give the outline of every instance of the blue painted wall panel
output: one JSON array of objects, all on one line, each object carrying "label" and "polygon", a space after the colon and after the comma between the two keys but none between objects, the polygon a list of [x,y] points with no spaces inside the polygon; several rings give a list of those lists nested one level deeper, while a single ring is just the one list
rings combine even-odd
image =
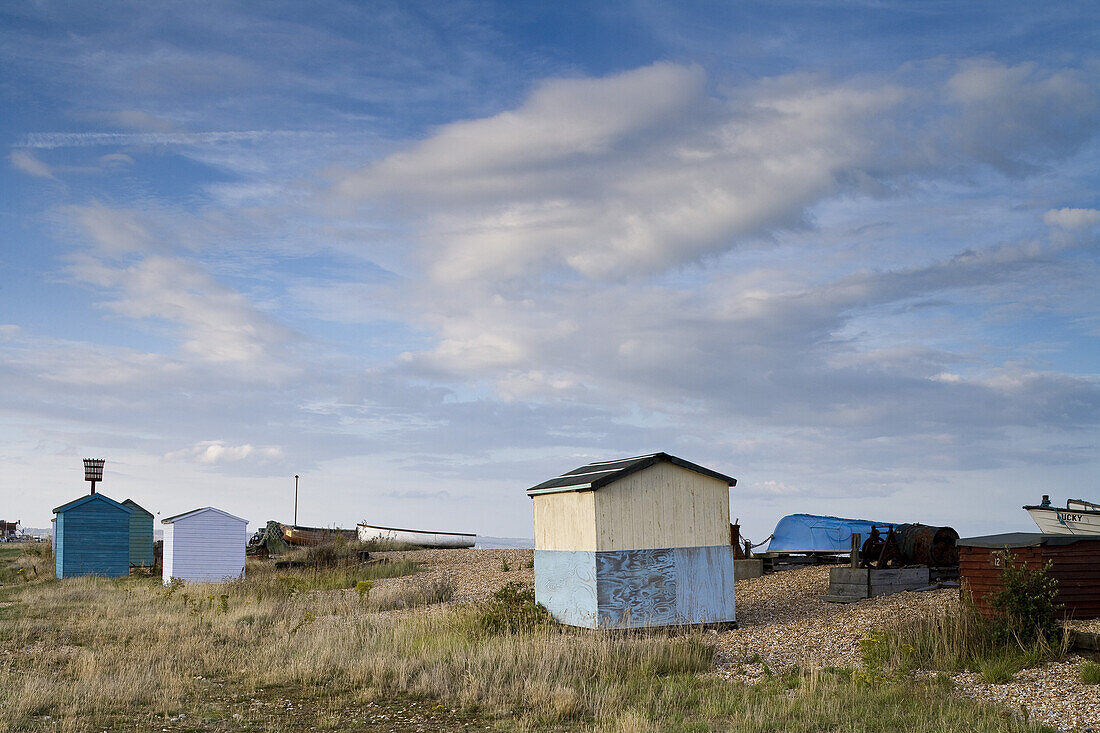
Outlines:
[{"label": "blue painted wall panel", "polygon": [[535,550],[535,577],[536,599],[547,607],[559,622],[585,627],[627,628],[731,622],[735,621],[734,586],[734,549],[730,545],[594,552]]},{"label": "blue painted wall panel", "polygon": [[735,621],[734,586],[734,549],[730,544],[691,548],[677,548],[675,552],[677,608],[684,623],[719,623]]},{"label": "blue painted wall panel", "polygon": [[536,600],[544,605],[559,622],[570,625],[591,628],[596,628],[597,613],[596,553],[591,551],[569,551],[535,550],[534,557],[535,589]]},{"label": "blue painted wall panel", "polygon": [[677,581],[673,548],[660,549],[627,550],[598,552],[596,560],[599,615],[599,622],[602,627],[627,628],[677,624],[676,591]]}]

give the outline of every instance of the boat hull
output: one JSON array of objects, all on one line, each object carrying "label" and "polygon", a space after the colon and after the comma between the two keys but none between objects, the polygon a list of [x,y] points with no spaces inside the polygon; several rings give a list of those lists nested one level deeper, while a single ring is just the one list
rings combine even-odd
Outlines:
[{"label": "boat hull", "polygon": [[312,546],[321,544],[340,537],[350,541],[355,541],[357,537],[356,530],[349,530],[282,525],[283,537],[288,544],[299,546]]},{"label": "boat hull", "polygon": [[1024,507],[1043,534],[1084,535],[1100,535],[1100,512],[1053,507],[1044,507],[1033,506]]},{"label": "boat hull", "polygon": [[392,528],[361,524],[357,526],[359,542],[377,541],[382,541],[421,546],[431,548],[473,548],[476,542],[476,534],[466,533],[429,532],[425,531]]}]

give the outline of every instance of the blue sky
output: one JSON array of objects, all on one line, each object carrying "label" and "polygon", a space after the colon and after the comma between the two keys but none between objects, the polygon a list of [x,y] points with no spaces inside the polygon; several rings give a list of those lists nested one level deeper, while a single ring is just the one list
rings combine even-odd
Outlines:
[{"label": "blue sky", "polygon": [[532,534],[527,487],[589,461],[665,450],[739,478],[732,505],[750,539],[764,538],[782,514],[809,512],[953,525],[966,534],[1031,528],[1019,506],[1040,496],[1099,498],[1100,354],[1100,196],[1100,14],[1093,3],[817,2],[701,3],[34,3],[0,9],[0,243],[0,458],[5,486],[0,515],[44,527],[53,508],[82,492],[80,457],[107,456],[104,492],[168,514],[211,503],[252,520],[291,519],[294,473],[302,474],[301,522],[349,526],[357,520],[519,537]]}]

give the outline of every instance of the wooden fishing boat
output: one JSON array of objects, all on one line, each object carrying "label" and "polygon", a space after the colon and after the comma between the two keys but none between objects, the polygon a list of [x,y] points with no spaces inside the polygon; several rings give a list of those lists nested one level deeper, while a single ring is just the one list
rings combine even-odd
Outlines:
[{"label": "wooden fishing boat", "polygon": [[384,541],[430,548],[470,548],[475,545],[477,536],[475,533],[461,533],[428,531],[387,527],[358,523],[357,528],[359,541],[363,542],[374,541]]},{"label": "wooden fishing boat", "polygon": [[1027,511],[1041,531],[1046,534],[1095,535],[1100,535],[1100,504],[1080,499],[1068,499],[1065,508],[1052,506],[1048,495],[1043,495],[1043,501],[1038,505],[1026,505],[1022,507]]},{"label": "wooden fishing boat", "polygon": [[340,537],[350,541],[355,541],[357,537],[356,531],[333,528],[321,528],[290,525],[282,525],[283,538],[289,545],[304,546],[316,545]]}]

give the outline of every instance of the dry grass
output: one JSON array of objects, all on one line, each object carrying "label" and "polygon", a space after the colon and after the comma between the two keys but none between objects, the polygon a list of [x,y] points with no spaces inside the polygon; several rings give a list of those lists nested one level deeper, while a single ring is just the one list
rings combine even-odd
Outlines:
[{"label": "dry grass", "polygon": [[[1038,731],[977,703],[956,699],[935,680],[865,686],[848,672],[818,672],[774,678],[759,686],[732,684],[705,673],[713,668],[712,636],[703,632],[635,634],[577,631],[544,625],[523,633],[486,633],[476,607],[423,607],[416,613],[380,614],[370,593],[302,591],[277,593],[278,574],[252,573],[247,581],[223,585],[190,585],[167,591],[153,579],[76,579],[29,584],[3,591],[0,630],[0,731],[142,729],[166,726],[199,730],[289,730],[353,728],[354,711],[373,701],[400,699],[427,700],[434,707],[450,706],[498,728],[521,730],[565,729],[623,731],[736,729],[746,731]],[[257,706],[273,699],[279,702],[278,714]]]}]

